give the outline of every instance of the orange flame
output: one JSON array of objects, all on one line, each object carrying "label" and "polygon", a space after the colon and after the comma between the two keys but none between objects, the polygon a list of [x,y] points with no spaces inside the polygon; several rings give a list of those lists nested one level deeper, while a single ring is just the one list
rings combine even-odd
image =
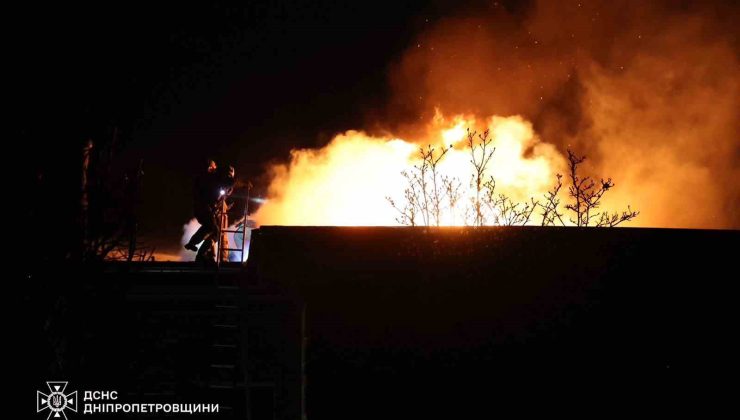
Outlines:
[{"label": "orange flame", "polygon": [[[534,133],[531,123],[518,116],[505,117],[493,116],[480,120],[472,116],[459,115],[448,119],[439,112],[428,125],[426,135],[414,142],[394,137],[376,137],[360,131],[348,131],[338,135],[324,148],[317,150],[292,150],[289,164],[274,166],[267,201],[254,216],[258,223],[264,225],[326,225],[349,226],[353,225],[376,226],[397,225],[397,212],[387,202],[386,197],[401,200],[406,186],[401,172],[419,163],[418,152],[420,146],[430,145],[436,148],[452,147],[439,163],[439,171],[449,177],[456,177],[466,188],[471,178],[470,150],[467,144],[467,128],[490,131],[496,149],[485,176],[493,176],[497,183],[497,190],[517,200],[541,197],[554,182],[556,173],[564,171],[565,159],[552,145],[544,142]],[[444,209],[442,217],[443,225],[459,225],[465,223],[461,208]],[[465,193],[460,203],[467,202]]]}]

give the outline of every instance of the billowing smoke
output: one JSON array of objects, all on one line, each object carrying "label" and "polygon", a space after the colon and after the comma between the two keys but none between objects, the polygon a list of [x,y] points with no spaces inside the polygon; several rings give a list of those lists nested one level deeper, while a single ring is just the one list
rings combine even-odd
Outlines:
[{"label": "billowing smoke", "polygon": [[590,156],[594,173],[612,176],[618,185],[609,198],[623,203],[631,202],[643,211],[636,224],[648,226],[685,227],[740,227],[739,145],[740,72],[737,43],[737,6],[729,6],[633,1],[592,2],[540,0],[522,15],[514,17],[501,5],[474,11],[475,17],[455,17],[441,21],[422,34],[401,61],[391,78],[398,95],[394,105],[407,115],[422,110],[428,114],[437,105],[449,113],[520,114],[532,120],[541,137],[563,149],[569,146]]},{"label": "billowing smoke", "polygon": [[[569,147],[590,157],[585,169],[595,176],[611,176],[617,185],[606,197],[605,207],[619,208],[631,204],[642,212],[633,225],[665,227],[740,228],[740,168],[740,118],[740,67],[736,26],[738,5],[718,3],[618,1],[606,2],[539,0],[522,10],[510,11],[501,3],[493,2],[429,24],[392,69],[389,80],[396,94],[387,109],[388,119],[379,123],[395,135],[377,137],[354,132],[340,135],[322,150],[295,151],[289,165],[275,167],[269,202],[256,216],[261,224],[365,224],[365,219],[355,217],[359,208],[373,207],[371,224],[394,224],[382,195],[392,195],[401,180],[397,173],[413,151],[403,149],[413,142],[443,144],[440,136],[429,135],[429,123],[439,109],[444,116],[467,115],[481,120],[496,116],[519,116],[530,123],[540,151],[546,145],[559,152],[548,152],[547,175],[562,171],[562,153]],[[534,143],[519,138],[522,149],[516,159],[523,161],[532,158]],[[533,195],[543,190],[537,182],[526,183]],[[395,136],[410,139],[410,143],[394,143]],[[350,201],[338,197],[356,190]],[[376,165],[380,165],[387,175],[380,175]]]},{"label": "billowing smoke", "polygon": [[179,255],[179,261],[194,261],[195,257],[195,253],[188,250],[184,249],[184,246],[198,229],[200,225],[194,217],[186,223],[183,227],[183,234],[180,240]]}]

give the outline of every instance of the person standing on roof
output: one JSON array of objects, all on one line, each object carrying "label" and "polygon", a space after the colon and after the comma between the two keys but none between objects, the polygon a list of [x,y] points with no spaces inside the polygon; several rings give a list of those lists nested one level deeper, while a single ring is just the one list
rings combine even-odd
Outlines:
[{"label": "person standing on roof", "polygon": [[194,183],[193,198],[193,209],[195,218],[201,226],[184,246],[187,249],[191,251],[198,251],[197,245],[215,234],[218,229],[219,224],[215,210],[220,197],[219,177],[217,165],[214,160],[208,160],[208,165],[206,171],[197,176]]}]

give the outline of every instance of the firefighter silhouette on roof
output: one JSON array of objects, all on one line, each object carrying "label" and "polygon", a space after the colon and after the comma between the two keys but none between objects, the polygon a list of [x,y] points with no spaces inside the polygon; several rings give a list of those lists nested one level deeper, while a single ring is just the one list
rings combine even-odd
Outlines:
[{"label": "firefighter silhouette on roof", "polygon": [[[193,198],[193,209],[195,218],[201,226],[193,235],[184,247],[191,251],[197,251],[196,261],[215,261],[215,243],[218,239],[221,232],[221,212],[226,209],[224,200],[233,192],[235,181],[235,172],[233,167],[229,166],[219,168],[213,160],[209,160],[207,169],[196,177],[194,185]],[[201,247],[196,246],[202,242]]]}]

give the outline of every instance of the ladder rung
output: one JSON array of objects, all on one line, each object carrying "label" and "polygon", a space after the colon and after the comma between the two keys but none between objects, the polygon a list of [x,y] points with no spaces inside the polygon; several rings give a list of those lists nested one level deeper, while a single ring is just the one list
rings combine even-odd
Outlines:
[{"label": "ladder rung", "polygon": [[236,251],[241,252],[244,251],[240,248],[221,248],[222,251]]},{"label": "ladder rung", "polygon": [[222,229],[221,232],[224,233],[244,233],[244,230],[232,230]]}]

